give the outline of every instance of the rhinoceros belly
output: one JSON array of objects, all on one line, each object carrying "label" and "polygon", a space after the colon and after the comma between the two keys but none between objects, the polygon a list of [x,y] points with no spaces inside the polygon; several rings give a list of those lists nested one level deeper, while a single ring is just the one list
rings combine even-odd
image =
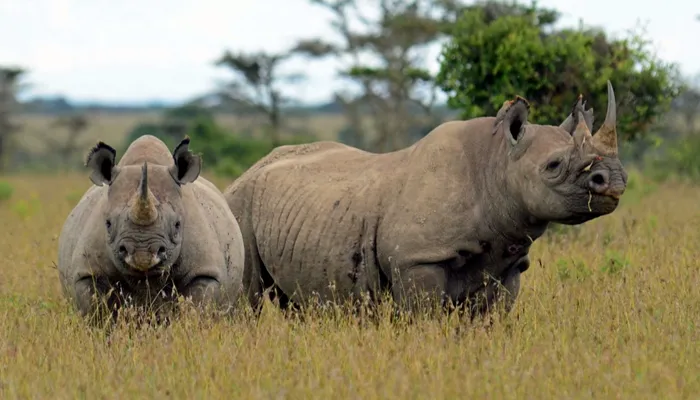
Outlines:
[{"label": "rhinoceros belly", "polygon": [[326,300],[341,300],[356,296],[368,290],[375,290],[379,279],[376,258],[376,234],[377,220],[369,210],[376,212],[370,197],[348,196],[346,190],[330,190],[320,191],[308,186],[278,187],[284,193],[262,197],[260,206],[255,212],[255,233],[259,255],[264,266],[278,287],[292,300],[306,299],[310,296]]}]

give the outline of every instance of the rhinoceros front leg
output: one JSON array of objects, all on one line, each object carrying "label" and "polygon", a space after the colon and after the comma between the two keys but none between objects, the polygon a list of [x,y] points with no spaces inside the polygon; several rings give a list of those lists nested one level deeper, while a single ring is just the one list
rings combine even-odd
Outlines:
[{"label": "rhinoceros front leg", "polygon": [[492,278],[480,293],[478,293],[471,306],[472,313],[478,314],[487,312],[499,301],[503,302],[503,309],[507,314],[511,311],[519,294],[520,284],[520,277],[522,273],[529,268],[530,263],[528,255],[525,255],[508,268],[504,274],[500,279]]},{"label": "rhinoceros front leg", "polygon": [[180,292],[185,298],[191,300],[194,306],[203,308],[210,307],[219,307],[229,302],[223,301],[224,291],[219,279],[211,276],[197,276],[191,280]]},{"label": "rhinoceros front leg", "polygon": [[[404,310],[413,312],[429,310],[434,311],[439,307],[447,306],[450,301],[457,301],[457,298],[450,297],[448,286],[448,274],[443,264],[422,264],[409,267],[402,270],[398,269],[394,271],[392,282],[392,295],[397,304]],[[477,294],[476,298],[470,299],[472,316],[487,311],[493,307],[496,301],[503,301],[504,308],[507,314],[512,309],[518,296],[520,287],[520,274],[530,267],[529,257],[525,255],[512,265],[500,279],[493,279]]]},{"label": "rhinoceros front leg", "polygon": [[512,309],[519,294],[520,284],[520,278],[522,273],[529,269],[530,263],[529,255],[525,254],[513,264],[502,279],[501,284],[497,289],[497,294],[504,302],[504,309],[506,313],[509,313]]},{"label": "rhinoceros front leg", "polygon": [[80,315],[87,317],[94,322],[102,321],[107,317],[116,317],[118,302],[118,294],[104,279],[93,276],[87,276],[79,279],[75,282],[73,289],[73,301]]},{"label": "rhinoceros front leg", "polygon": [[504,302],[504,308],[507,314],[509,313],[514,305],[519,293],[521,271],[517,268],[511,268],[507,273],[501,285],[497,290],[497,296],[501,296]]},{"label": "rhinoceros front leg", "polygon": [[443,307],[446,297],[447,274],[443,266],[436,264],[421,264],[411,266],[404,269],[394,269],[392,276],[392,295],[394,300],[401,309],[414,313],[421,311],[433,312],[439,307]]}]

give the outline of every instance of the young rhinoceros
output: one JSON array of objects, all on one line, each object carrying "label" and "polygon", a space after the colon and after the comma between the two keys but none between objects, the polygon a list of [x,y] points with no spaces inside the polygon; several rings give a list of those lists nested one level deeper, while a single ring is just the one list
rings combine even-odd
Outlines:
[{"label": "young rhinoceros", "polygon": [[242,175],[223,192],[233,212],[238,218],[246,245],[244,284],[253,307],[259,305],[264,289],[279,295],[280,304],[308,300],[312,295],[324,300],[346,300],[367,292],[374,299],[383,291],[389,291],[396,302],[411,309],[421,294],[445,304],[471,304],[473,311],[481,311],[493,303],[498,292],[506,294],[506,309],[510,309],[518,293],[520,276],[529,266],[528,254],[531,243],[542,235],[550,222],[576,225],[613,212],[626,187],[627,175],[617,155],[616,108],[613,89],[608,81],[608,108],[605,122],[597,133],[591,136],[592,110],[585,111],[580,97],[571,114],[559,127],[527,123],[529,104],[520,97],[505,103],[497,116],[443,123],[410,147],[386,154],[374,154],[331,141],[277,148]]},{"label": "young rhinoceros", "polygon": [[116,150],[106,144],[99,142],[87,156],[86,166],[92,169],[90,178],[93,183],[65,221],[59,239],[59,275],[64,292],[83,315],[98,311],[92,297],[107,295],[107,302],[112,313],[130,300],[136,306],[156,307],[173,304],[173,293],[190,297],[198,305],[205,303],[230,309],[241,293],[244,249],[240,229],[221,193],[215,186],[200,175],[201,158],[188,150],[189,138],[184,138],[171,155],[165,143],[153,136],[147,135],[133,141],[119,162],[115,165]]}]

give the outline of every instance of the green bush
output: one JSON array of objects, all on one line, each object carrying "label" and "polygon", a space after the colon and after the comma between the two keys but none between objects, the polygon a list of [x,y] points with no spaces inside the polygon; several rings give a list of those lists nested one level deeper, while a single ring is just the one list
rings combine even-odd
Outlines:
[{"label": "green bush", "polygon": [[[211,116],[200,115],[194,121],[187,134],[192,140],[191,149],[201,154],[204,167],[210,170],[217,175],[236,178],[261,158],[274,149],[272,142],[268,140],[245,137],[234,135],[226,131],[215,122]],[[314,137],[298,136],[291,140],[283,140],[281,145],[305,143],[314,140]]]},{"label": "green bush", "polygon": [[461,15],[451,31],[451,37],[443,48],[441,66],[436,81],[448,96],[448,106],[461,111],[464,119],[496,114],[505,100],[521,95],[531,102],[530,121],[534,123],[559,125],[566,117],[579,94],[584,94],[588,106],[596,110],[596,121],[602,122],[607,105],[606,81],[610,80],[614,87],[618,102],[618,131],[622,142],[644,136],[656,118],[667,110],[670,103],[683,87],[676,64],[667,64],[655,56],[651,44],[641,35],[633,34],[623,38],[612,38],[602,30],[591,28],[567,29],[555,27],[559,16],[557,12],[536,5],[526,6],[515,3],[494,9],[492,1],[475,5]]},{"label": "green bush", "polygon": [[[124,150],[133,141],[144,135],[152,135],[161,139],[172,149],[187,134],[191,139],[190,149],[202,156],[203,168],[223,177],[238,177],[248,168],[275,148],[269,140],[246,137],[230,133],[217,124],[212,113],[205,109],[191,105],[186,105],[168,110],[164,113],[162,122],[141,124],[134,128],[127,137]],[[282,145],[302,143],[314,140],[314,138],[300,136],[290,140],[283,140]]]},{"label": "green bush", "polygon": [[634,167],[627,168],[628,176],[626,191],[625,192],[621,199],[621,204],[629,205],[638,203],[642,199],[656,191],[657,187],[653,180],[645,172],[644,174],[638,169]]},{"label": "green bush", "polygon": [[0,181],[0,201],[5,201],[9,200],[12,196],[14,190],[13,186],[9,183],[8,182]]},{"label": "green bush", "polygon": [[696,134],[687,137],[674,140],[666,143],[663,149],[651,155],[648,155],[645,164],[645,175],[657,181],[662,181],[674,178],[678,178],[698,183],[700,183],[700,155],[700,135]]}]

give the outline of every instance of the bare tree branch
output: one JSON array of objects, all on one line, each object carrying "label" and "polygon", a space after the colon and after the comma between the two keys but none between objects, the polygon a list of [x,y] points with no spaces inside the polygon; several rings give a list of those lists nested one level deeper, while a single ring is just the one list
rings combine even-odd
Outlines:
[{"label": "bare tree branch", "polygon": [[[305,77],[304,73],[280,74],[278,70],[282,64],[293,55],[297,48],[288,51],[277,53],[271,53],[261,52],[248,54],[244,53],[232,53],[228,50],[215,62],[217,66],[228,68],[235,75],[235,79],[222,87],[218,94],[222,101],[235,106],[242,106],[246,109],[265,115],[269,126],[269,137],[275,146],[280,144],[280,132],[282,124],[282,106],[293,101],[291,97],[283,96],[277,85],[281,83],[297,83],[302,81]],[[311,52],[320,50],[312,48],[310,44],[298,50]]]},{"label": "bare tree branch", "polygon": [[[355,101],[362,101],[366,107],[366,116],[371,119],[379,151],[389,151],[408,145],[411,140],[409,132],[411,124],[420,124],[416,109],[430,117],[435,101],[436,91],[431,74],[422,66],[425,57],[421,57],[427,47],[444,35],[451,18],[464,7],[458,0],[378,0],[374,3],[379,16],[370,18],[359,10],[357,0],[310,0],[312,4],[318,5],[328,10],[333,17],[331,25],[339,36],[339,43],[332,43],[318,39],[302,41],[297,47],[299,52],[314,58],[333,57],[346,62],[346,67],[340,72],[341,76],[357,85],[360,92]],[[349,121],[355,118],[354,102],[342,103]],[[379,61],[372,64],[363,63],[362,59],[367,55]],[[361,28],[354,29],[358,22]]]}]

